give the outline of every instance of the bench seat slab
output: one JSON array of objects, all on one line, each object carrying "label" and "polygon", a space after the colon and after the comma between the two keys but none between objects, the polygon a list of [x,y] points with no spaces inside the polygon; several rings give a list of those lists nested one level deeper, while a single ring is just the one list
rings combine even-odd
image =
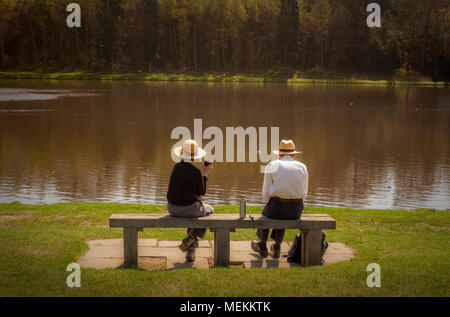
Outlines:
[{"label": "bench seat slab", "polygon": [[334,219],[327,215],[303,214],[300,220],[279,220],[271,219],[261,215],[255,215],[253,220],[248,217],[245,219],[239,219],[239,215],[235,214],[214,214],[207,217],[195,218],[178,218],[165,214],[113,214],[110,218],[110,227],[158,228],[226,228],[231,229],[235,228],[288,229],[313,230],[320,229],[336,229],[336,223]]}]

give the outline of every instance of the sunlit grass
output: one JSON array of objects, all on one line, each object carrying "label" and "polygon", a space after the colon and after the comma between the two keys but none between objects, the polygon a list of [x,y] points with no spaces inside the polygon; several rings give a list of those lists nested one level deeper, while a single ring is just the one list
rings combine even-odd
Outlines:
[{"label": "sunlit grass", "polygon": [[[85,240],[96,238],[122,238],[122,229],[109,229],[108,218],[113,213],[167,213],[166,206],[110,203],[70,203],[47,205],[26,205],[13,203],[0,205],[0,296],[449,296],[450,254],[448,246],[450,217],[448,211],[425,209],[411,211],[393,210],[366,210],[339,208],[307,207],[305,212],[330,214],[337,222],[337,230],[326,230],[328,241],[344,242],[356,251],[356,259],[325,266],[263,269],[216,268],[208,270],[184,269],[169,271],[145,271],[129,269],[82,269],[81,288],[70,288],[66,286],[66,266],[77,259],[88,247]],[[185,229],[146,229],[138,234],[142,238],[177,240],[184,238]],[[374,262],[381,265],[381,288],[368,288],[366,284],[366,266]],[[255,231],[239,229],[230,235],[233,240],[255,240]],[[216,213],[238,213],[238,206],[215,206]],[[288,229],[285,240],[292,241],[297,231]],[[250,206],[247,213],[259,214],[262,208]],[[213,235],[208,233],[206,239],[213,239]],[[5,215],[17,216],[5,220]]]}]

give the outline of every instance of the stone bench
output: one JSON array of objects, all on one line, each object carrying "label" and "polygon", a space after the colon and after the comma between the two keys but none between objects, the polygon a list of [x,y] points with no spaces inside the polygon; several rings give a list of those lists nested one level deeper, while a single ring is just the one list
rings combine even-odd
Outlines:
[{"label": "stone bench", "polygon": [[321,261],[321,231],[324,229],[336,229],[336,221],[328,215],[324,214],[303,214],[299,220],[279,220],[271,219],[261,215],[253,215],[253,218],[239,219],[239,214],[213,214],[207,217],[195,218],[176,218],[166,214],[112,214],[109,220],[111,228],[124,228],[124,268],[137,267],[138,255],[138,231],[142,231],[145,228],[209,228],[214,234],[214,266],[229,266],[230,258],[230,232],[234,232],[236,228],[257,229],[257,228],[268,229],[300,229],[302,237],[302,249],[301,264],[305,266],[312,265],[319,265]]}]

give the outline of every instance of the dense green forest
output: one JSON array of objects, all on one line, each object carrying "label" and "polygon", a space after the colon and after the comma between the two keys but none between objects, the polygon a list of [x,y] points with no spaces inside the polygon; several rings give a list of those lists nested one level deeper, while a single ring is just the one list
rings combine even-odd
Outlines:
[{"label": "dense green forest", "polygon": [[[449,0],[170,0],[0,0],[0,44],[1,70],[116,72],[223,73],[265,73],[314,77],[334,77],[356,75],[383,78],[450,80],[450,9]],[[372,2],[380,3],[382,16],[380,28],[370,28],[366,25],[367,5]],[[81,27],[70,28],[65,24],[68,13],[65,6],[76,1],[81,7]]]}]

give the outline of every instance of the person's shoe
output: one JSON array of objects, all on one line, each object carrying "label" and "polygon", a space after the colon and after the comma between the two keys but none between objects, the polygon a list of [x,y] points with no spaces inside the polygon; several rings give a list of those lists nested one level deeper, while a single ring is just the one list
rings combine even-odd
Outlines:
[{"label": "person's shoe", "polygon": [[196,249],[195,247],[191,247],[187,250],[186,255],[186,261],[190,262],[194,262],[195,260],[195,253]]},{"label": "person's shoe", "polygon": [[196,240],[194,236],[188,235],[190,236],[188,236],[181,241],[183,242],[179,245],[179,249],[183,252],[186,252]]},{"label": "person's shoe", "polygon": [[281,246],[282,245],[274,243],[276,244],[272,244],[270,248],[271,249],[273,258],[278,258],[280,257],[281,247]]},{"label": "person's shoe", "polygon": [[253,241],[252,240],[251,245],[252,250],[258,253],[264,258],[268,256],[268,252],[266,244],[259,241]]}]

